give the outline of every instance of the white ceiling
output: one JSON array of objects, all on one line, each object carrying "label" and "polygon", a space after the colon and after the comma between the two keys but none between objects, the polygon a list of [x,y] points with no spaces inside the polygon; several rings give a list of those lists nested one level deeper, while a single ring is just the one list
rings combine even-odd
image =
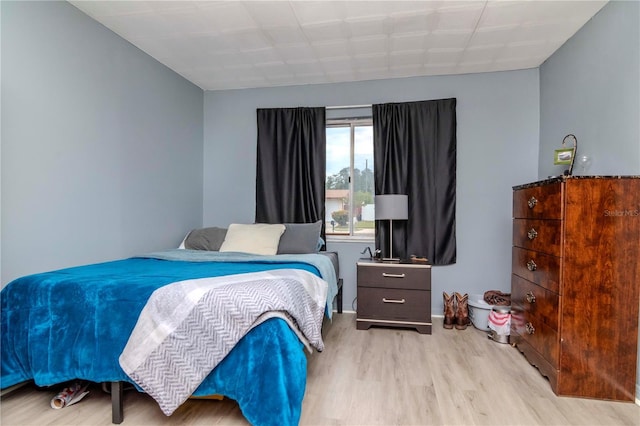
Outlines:
[{"label": "white ceiling", "polygon": [[75,6],[122,37],[203,89],[214,90],[355,81],[402,77],[515,70],[538,67],[605,5],[607,1],[548,1],[540,0],[495,1],[420,0],[406,1],[309,1],[297,0],[227,1],[212,0],[208,1],[69,1]]}]

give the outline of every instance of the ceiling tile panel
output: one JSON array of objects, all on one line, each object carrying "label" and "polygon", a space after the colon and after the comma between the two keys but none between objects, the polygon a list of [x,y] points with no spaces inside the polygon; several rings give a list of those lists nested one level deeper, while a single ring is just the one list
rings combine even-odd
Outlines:
[{"label": "ceiling tile panel", "polygon": [[505,44],[511,41],[518,32],[518,26],[514,25],[504,25],[506,26],[494,27],[485,27],[479,29],[471,35],[468,45],[468,48],[475,47],[479,47],[487,45]]},{"label": "ceiling tile panel", "polygon": [[441,30],[445,29],[462,30],[473,30],[475,29],[482,14],[484,3],[482,2],[474,2],[474,3],[465,8],[449,9],[444,9],[439,11],[433,15],[433,19],[437,22],[437,29]]},{"label": "ceiling tile panel", "polygon": [[153,14],[134,14],[132,15],[117,15],[104,17],[102,23],[125,39],[132,39],[154,37],[166,37],[176,33],[174,26],[169,24],[166,20],[161,17],[154,16]]},{"label": "ceiling tile panel", "polygon": [[348,27],[350,37],[356,37],[378,36],[390,34],[391,25],[391,21],[385,17],[372,17],[365,19],[355,19],[351,20],[347,19],[345,22]]},{"label": "ceiling tile panel", "polygon": [[199,13],[197,8],[188,9],[172,10],[158,12],[158,14],[175,32],[187,35],[203,33],[219,33],[219,29],[203,15]]},{"label": "ceiling tile panel", "polygon": [[391,66],[390,71],[394,78],[398,78],[411,77],[416,75],[416,73],[422,72],[425,68],[421,65],[406,65],[402,66]]},{"label": "ceiling tile panel", "polygon": [[440,0],[321,1],[275,0],[249,1],[238,0],[176,1],[71,1],[77,8],[205,90],[215,90],[429,75],[438,75],[525,69],[539,66],[603,7],[607,1],[479,0],[462,1]]},{"label": "ceiling tile panel", "polygon": [[319,61],[320,65],[324,71],[328,74],[337,75],[335,74],[349,73],[353,72],[354,68],[352,61],[350,57],[343,57],[337,58],[322,59]]},{"label": "ceiling tile panel", "polygon": [[389,14],[401,1],[394,1],[392,5],[390,1],[347,1],[344,8],[345,18],[346,21],[356,20],[383,19],[389,16]]},{"label": "ceiling tile panel", "polygon": [[265,48],[253,50],[243,51],[244,54],[251,58],[251,62],[255,65],[258,66],[263,63],[282,62],[281,58],[276,48],[270,47]]},{"label": "ceiling tile panel", "polygon": [[246,68],[252,66],[253,64],[250,57],[243,55],[239,52],[233,51],[227,51],[225,52],[220,52],[210,53],[206,56],[210,61],[212,63],[227,69],[230,69],[234,67],[244,67]]},{"label": "ceiling tile panel", "polygon": [[267,28],[289,26],[296,23],[297,19],[293,9],[289,1],[256,1],[246,4],[248,12],[259,26],[263,28]]},{"label": "ceiling tile panel", "polygon": [[153,13],[153,2],[142,1],[133,3],[133,2],[96,1],[77,1],[71,3],[78,8],[83,11],[88,15],[94,18],[118,15],[127,15],[139,13]]},{"label": "ceiling tile panel", "polygon": [[455,64],[459,61],[463,54],[464,49],[441,49],[429,49],[427,53],[427,64],[436,63],[451,63]]},{"label": "ceiling tile panel", "polygon": [[364,55],[356,56],[354,60],[356,67],[360,73],[368,69],[376,69],[376,70],[388,68],[388,56],[383,54],[373,54],[371,55]]},{"label": "ceiling tile panel", "polygon": [[461,57],[461,64],[468,63],[476,63],[480,62],[485,63],[489,63],[499,56],[505,47],[504,45],[500,44],[494,45],[485,45],[478,48],[472,48],[464,50],[463,54]]},{"label": "ceiling tile panel", "polygon": [[356,38],[350,40],[350,45],[352,48],[353,55],[388,54],[389,44],[389,40],[384,34],[379,36],[375,36]]},{"label": "ceiling tile panel", "polygon": [[390,55],[389,65],[391,68],[408,67],[408,66],[421,67],[425,64],[425,56],[424,51],[420,50],[413,51],[395,52]]},{"label": "ceiling tile panel", "polygon": [[312,43],[313,49],[316,54],[318,58],[346,57],[350,54],[349,44],[347,40],[337,40],[339,41],[320,42],[316,43]]},{"label": "ceiling tile panel", "polygon": [[247,10],[243,2],[239,1],[225,2],[213,1],[211,2],[205,2],[201,9],[203,16],[219,31],[234,31],[259,28],[257,24]]},{"label": "ceiling tile panel", "polygon": [[435,27],[437,21],[434,15],[430,14],[399,14],[401,15],[396,15],[391,18],[391,30],[394,35],[399,35],[409,33],[423,33],[427,31],[432,31]]},{"label": "ceiling tile panel", "polygon": [[424,49],[434,48],[465,48],[468,44],[470,38],[473,33],[468,30],[437,30],[430,33],[425,37]]},{"label": "ceiling tile panel", "polygon": [[298,20],[299,24],[303,26],[313,24],[341,21],[346,18],[346,2],[342,1],[292,1],[290,3]]},{"label": "ceiling tile panel", "polygon": [[306,44],[299,44],[297,45],[287,45],[277,46],[277,50],[285,62],[294,62],[299,61],[312,60],[316,59],[314,51]]},{"label": "ceiling tile panel", "polygon": [[404,34],[395,34],[391,36],[390,41],[390,47],[392,52],[401,51],[407,51],[424,50],[425,40],[427,33],[406,33]]},{"label": "ceiling tile panel", "polygon": [[190,42],[194,48],[203,54],[216,53],[230,51],[234,50],[234,45],[229,39],[219,34],[200,34],[196,35],[193,35],[189,37]]},{"label": "ceiling tile panel", "polygon": [[282,26],[284,27],[265,28],[263,32],[267,35],[274,45],[281,45],[296,44],[307,43],[307,40],[301,28],[297,26]]},{"label": "ceiling tile panel", "polygon": [[300,62],[294,62],[296,63],[289,62],[288,65],[289,68],[294,74],[299,75],[303,74],[308,75],[322,74],[322,69],[318,61],[302,61]]},{"label": "ceiling tile panel", "polygon": [[225,32],[221,36],[232,48],[241,51],[264,49],[270,48],[272,43],[260,32],[248,30],[243,31]]},{"label": "ceiling tile panel", "polygon": [[272,74],[281,75],[291,73],[291,71],[289,67],[286,63],[282,62],[272,62],[268,63],[264,63],[255,65],[256,68],[260,70],[261,73],[266,74]]},{"label": "ceiling tile panel", "polygon": [[347,24],[343,21],[334,21],[317,24],[311,24],[302,26],[302,30],[309,42],[340,40],[346,40],[350,35]]},{"label": "ceiling tile panel", "polygon": [[146,4],[150,9],[157,13],[170,13],[186,11],[190,11],[194,12],[198,10],[198,2],[188,1],[174,1],[167,0],[163,1],[146,1],[140,2]]}]

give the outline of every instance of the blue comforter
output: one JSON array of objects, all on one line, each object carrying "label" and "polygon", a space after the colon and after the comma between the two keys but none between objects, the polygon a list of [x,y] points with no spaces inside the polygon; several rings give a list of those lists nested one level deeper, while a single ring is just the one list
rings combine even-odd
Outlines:
[{"label": "blue comforter", "polygon": [[[97,382],[131,381],[121,369],[118,359],[145,303],[155,289],[170,283],[187,279],[278,269],[303,269],[322,277],[328,259],[322,255],[257,256],[222,254],[216,260],[203,258],[202,254],[183,250],[72,268],[22,277],[8,284],[1,292],[1,388],[32,379],[37,385],[47,386],[75,379]],[[250,331],[203,382],[193,395],[222,394],[237,401],[247,420],[253,424],[298,424],[306,382],[306,359],[301,341],[283,320],[271,319]],[[337,290],[334,277],[324,277]]]}]

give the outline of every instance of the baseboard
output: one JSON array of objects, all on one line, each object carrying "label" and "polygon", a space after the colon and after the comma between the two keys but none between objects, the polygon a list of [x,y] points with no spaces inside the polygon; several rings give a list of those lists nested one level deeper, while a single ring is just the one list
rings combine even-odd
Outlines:
[{"label": "baseboard", "polygon": [[2,390],[0,394],[0,396],[4,396],[7,394],[11,393],[11,392],[20,388],[32,382],[30,381],[24,381],[26,382],[19,383]]},{"label": "baseboard", "polygon": [[[343,313],[354,314],[356,313],[356,311],[350,310],[343,310]],[[333,312],[335,314],[337,314],[337,310],[334,309]]]}]

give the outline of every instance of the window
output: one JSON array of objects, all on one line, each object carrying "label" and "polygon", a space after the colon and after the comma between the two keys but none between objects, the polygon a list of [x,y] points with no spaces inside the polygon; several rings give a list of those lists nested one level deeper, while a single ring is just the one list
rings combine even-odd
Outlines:
[{"label": "window", "polygon": [[352,238],[373,238],[375,234],[374,185],[373,162],[373,130],[371,117],[364,119],[336,119],[327,121],[326,138],[326,178],[325,187],[326,235],[345,236]]}]

